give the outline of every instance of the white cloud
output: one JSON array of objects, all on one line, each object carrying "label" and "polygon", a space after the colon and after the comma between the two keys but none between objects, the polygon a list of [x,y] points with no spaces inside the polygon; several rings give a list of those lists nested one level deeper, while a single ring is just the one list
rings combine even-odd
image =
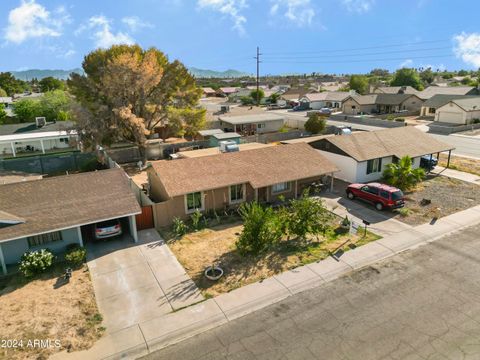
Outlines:
[{"label": "white cloud", "polygon": [[121,20],[124,24],[128,26],[128,27],[132,32],[136,32],[142,29],[143,28],[153,28],[153,25],[140,19],[139,17],[135,16],[128,16],[130,17],[125,17]]},{"label": "white cloud", "polygon": [[413,64],[413,63],[412,59],[406,59],[406,60],[402,62],[399,66],[399,68],[411,67]]},{"label": "white cloud", "polygon": [[35,0],[22,0],[20,5],[9,12],[8,19],[8,25],[4,30],[4,40],[18,44],[22,43],[27,40],[32,38],[53,37],[57,37],[62,36],[63,26],[71,21],[69,15],[64,7],[59,7],[51,13],[43,6],[35,2]]},{"label": "white cloud", "polygon": [[461,34],[454,36],[455,47],[453,49],[456,56],[461,59],[466,63],[474,67],[479,68],[480,66],[480,33],[472,33],[468,34],[463,31]]},{"label": "white cloud", "polygon": [[75,31],[75,34],[78,35],[88,30],[94,31],[91,36],[95,43],[95,47],[107,48],[115,44],[132,44],[136,41],[128,34],[123,32],[116,32],[116,33],[112,31],[112,21],[101,14],[96,16],[92,16],[88,21]]},{"label": "white cloud", "polygon": [[272,5],[270,9],[270,14],[273,16],[278,15],[279,11],[283,11],[283,16],[291,22],[296,25],[300,27],[311,24],[315,16],[315,11],[312,4],[311,0],[271,0]]},{"label": "white cloud", "polygon": [[234,23],[233,27],[240,35],[244,35],[246,31],[244,26],[247,21],[246,17],[241,14],[241,10],[247,6],[246,0],[197,0],[198,6],[201,8],[208,8],[219,12],[230,17]]},{"label": "white cloud", "polygon": [[346,8],[349,12],[364,13],[370,11],[375,1],[376,0],[342,0],[342,3]]}]

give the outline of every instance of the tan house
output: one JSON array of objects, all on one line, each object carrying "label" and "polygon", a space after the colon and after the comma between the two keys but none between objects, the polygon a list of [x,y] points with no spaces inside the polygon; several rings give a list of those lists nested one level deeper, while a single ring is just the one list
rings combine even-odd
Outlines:
[{"label": "tan house", "polygon": [[382,93],[380,94],[375,94],[352,96],[346,99],[343,103],[343,113],[350,115],[365,114],[386,114],[402,112],[420,112],[423,102],[424,101],[414,94],[386,94]]},{"label": "tan house", "polygon": [[440,107],[436,110],[434,121],[456,124],[465,125],[471,124],[476,122],[480,122],[480,97],[470,97],[466,98],[460,99],[455,99]]},{"label": "tan house", "polygon": [[175,217],[186,219],[198,209],[203,212],[225,209],[238,206],[242,203],[255,200],[264,203],[276,203],[281,196],[287,199],[296,197],[313,182],[318,181],[333,183],[333,174],[338,170],[336,166],[307,144],[280,145],[238,152],[169,161],[165,160],[150,162],[151,166],[147,169],[151,198],[156,202],[155,207],[156,226],[168,226]]}]

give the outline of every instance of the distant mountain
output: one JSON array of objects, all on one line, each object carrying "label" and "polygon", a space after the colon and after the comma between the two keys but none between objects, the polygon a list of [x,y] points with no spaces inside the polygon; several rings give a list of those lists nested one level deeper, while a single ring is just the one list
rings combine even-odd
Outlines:
[{"label": "distant mountain", "polygon": [[[75,69],[67,70],[47,70],[32,69],[21,71],[10,71],[17,79],[26,80],[30,80],[34,78],[40,80],[46,77],[52,77],[64,80],[68,79],[71,73],[75,73],[82,74],[84,73],[80,67]],[[236,78],[245,76],[249,76],[250,74],[231,69],[224,71],[217,71],[204,69],[200,69],[193,67],[189,68],[189,70],[192,75],[198,78],[211,78],[215,77],[222,78]]]},{"label": "distant mountain", "polygon": [[52,77],[64,80],[68,79],[71,73],[83,74],[83,70],[79,68],[68,70],[46,70],[32,69],[21,71],[10,71],[17,79],[26,80],[30,80],[36,78],[40,80],[46,77]]},{"label": "distant mountain", "polygon": [[224,71],[217,71],[204,69],[200,69],[193,67],[189,68],[189,70],[192,75],[198,78],[235,78],[247,76],[252,75],[247,73],[236,70],[231,69]]}]

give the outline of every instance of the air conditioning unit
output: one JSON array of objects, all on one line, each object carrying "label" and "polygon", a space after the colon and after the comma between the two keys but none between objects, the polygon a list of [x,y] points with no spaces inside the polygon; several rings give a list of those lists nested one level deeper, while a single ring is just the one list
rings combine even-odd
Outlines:
[{"label": "air conditioning unit", "polygon": [[46,125],[46,118],[44,117],[36,117],[35,119],[36,125],[39,129],[40,128]]},{"label": "air conditioning unit", "polygon": [[220,147],[220,151],[223,152],[235,152],[239,151],[239,149],[238,144],[234,141],[222,141],[219,143]]}]

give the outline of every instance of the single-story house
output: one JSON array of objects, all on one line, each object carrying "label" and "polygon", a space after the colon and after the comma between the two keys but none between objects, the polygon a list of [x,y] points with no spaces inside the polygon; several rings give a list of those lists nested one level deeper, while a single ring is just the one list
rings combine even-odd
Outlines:
[{"label": "single-story house", "polygon": [[279,115],[265,112],[265,113],[249,115],[227,116],[219,116],[220,127],[226,132],[235,132],[244,136],[253,135],[258,133],[277,132],[284,124],[284,117]]},{"label": "single-story house", "polygon": [[468,97],[470,98],[455,99],[450,101],[446,104],[438,108],[435,114],[434,122],[435,121],[456,124],[466,125],[471,124],[475,122],[480,121],[480,97]]},{"label": "single-story house", "polygon": [[222,87],[217,90],[217,94],[218,96],[227,97],[237,92],[238,88],[236,87]]},{"label": "single-story house", "polygon": [[388,114],[402,111],[415,112],[420,111],[423,102],[424,101],[414,94],[386,94],[383,93],[379,94],[375,94],[351,96],[344,100],[342,109],[344,114],[355,115],[363,113],[370,114],[374,113],[381,114]]},{"label": "single-story house", "polygon": [[216,91],[210,87],[203,87],[202,89],[204,98],[205,97],[212,97],[216,96]]},{"label": "single-story house", "polygon": [[469,86],[430,86],[425,89],[417,94],[420,98],[424,100],[429,99],[435,95],[441,94],[446,95],[480,95],[478,88]]},{"label": "single-story house", "polygon": [[169,225],[175,217],[186,219],[197,210],[204,212],[217,210],[221,211],[231,207],[236,207],[245,202],[256,201],[266,203],[275,203],[282,198],[289,199],[301,195],[304,188],[317,181],[333,183],[333,175],[338,169],[335,165],[307,144],[291,144],[266,147],[243,151],[169,161],[164,160],[152,162],[147,171],[149,181],[150,197],[156,202],[154,206],[158,215],[156,223],[159,227]]},{"label": "single-story house", "polygon": [[9,124],[0,126],[0,157],[15,157],[22,153],[33,154],[61,151],[69,149],[78,149],[79,145],[77,132],[74,129],[74,123],[67,121],[63,122],[50,122],[40,127],[35,123],[31,123]]},{"label": "single-story house", "polygon": [[421,116],[434,118],[436,113],[437,109],[447,104],[452,100],[470,98],[474,98],[477,96],[465,95],[454,95],[438,94],[433,96],[424,102],[421,109],[420,114]]},{"label": "single-story house", "polygon": [[441,152],[450,151],[455,148],[450,145],[437,140],[431,136],[413,127],[401,127],[368,132],[355,132],[349,135],[341,135],[326,137],[310,142],[309,145],[316,149],[341,170],[335,176],[349,182],[368,182],[380,179],[387,164],[394,162],[407,155],[413,159],[413,168],[418,168],[420,164],[420,158],[425,155],[437,154]]},{"label": "single-story house", "polygon": [[[182,151],[175,153],[181,158],[190,158],[207,156],[220,154],[224,152],[220,147],[211,147],[209,148],[200,149],[194,150]],[[275,144],[271,143],[266,144],[253,142],[248,142],[250,143],[246,143],[238,144],[237,147],[238,151],[244,151],[251,150],[268,147],[275,146]],[[1,182],[1,177],[0,180]]]},{"label": "single-story house", "polygon": [[298,102],[300,98],[301,98],[306,95],[305,94],[309,93],[309,89],[307,88],[290,88],[281,95],[281,99],[282,99],[288,102]]},{"label": "single-story house", "polygon": [[384,94],[417,94],[418,90],[410,86],[385,86],[377,87],[373,86],[371,90],[371,93]]},{"label": "single-story house", "polygon": [[230,142],[234,142],[238,145],[240,143],[241,135],[237,133],[233,132],[225,132],[223,133],[217,133],[212,135],[209,139],[209,145],[212,147],[216,147],[220,146],[220,143],[226,141]]},{"label": "single-story house", "polygon": [[314,110],[318,110],[324,108],[341,109],[344,100],[356,93],[353,90],[353,94],[348,92],[326,92],[315,93],[311,93],[307,94],[299,99],[300,103],[308,103],[310,109]]},{"label": "single-story house", "polygon": [[124,233],[129,233],[134,241],[138,240],[137,235],[135,215],[141,213],[141,209],[130,187],[126,174],[120,168],[100,171],[53,177],[43,179],[0,185],[0,265],[4,275],[7,271],[7,265],[16,265],[25,252],[47,248],[56,253],[64,252],[67,245],[76,243],[82,246],[89,237],[93,237],[93,224],[112,219],[120,219]]}]

